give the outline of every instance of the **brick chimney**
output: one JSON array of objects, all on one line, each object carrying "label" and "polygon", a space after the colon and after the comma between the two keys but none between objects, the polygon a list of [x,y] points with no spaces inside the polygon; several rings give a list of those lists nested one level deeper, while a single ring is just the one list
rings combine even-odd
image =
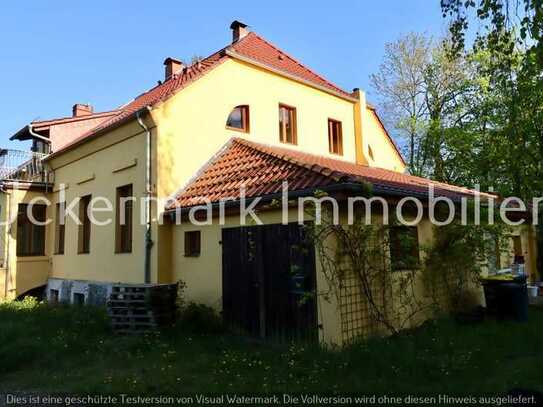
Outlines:
[{"label": "brick chimney", "polygon": [[72,110],[72,116],[75,117],[85,116],[93,114],[93,108],[91,105],[85,104],[74,104]]},{"label": "brick chimney", "polygon": [[232,43],[234,43],[238,41],[244,37],[249,33],[249,30],[247,25],[237,20],[236,20],[231,23],[230,27],[232,31]]},{"label": "brick chimney", "polygon": [[164,60],[165,71],[165,80],[167,80],[172,76],[182,70],[185,66],[181,61],[170,57],[169,57]]}]

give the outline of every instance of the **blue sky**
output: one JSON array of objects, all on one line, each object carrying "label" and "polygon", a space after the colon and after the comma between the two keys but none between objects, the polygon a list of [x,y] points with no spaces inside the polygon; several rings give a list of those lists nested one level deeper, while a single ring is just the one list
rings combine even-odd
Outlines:
[{"label": "blue sky", "polygon": [[370,101],[369,75],[377,70],[385,44],[412,30],[440,36],[445,30],[438,0],[370,0],[326,2],[316,1],[239,1],[235,2],[133,1],[56,1],[46,2],[28,0],[24,2],[5,2],[0,17],[0,147],[25,148],[20,142],[8,142],[8,137],[31,120],[70,116],[73,103],[90,103],[99,111],[115,108],[156,84],[163,76],[163,61],[167,55],[188,60],[195,55],[205,56],[227,44],[231,37],[229,25],[234,18],[246,22],[254,30],[336,84],[348,90],[358,87],[368,91]]}]

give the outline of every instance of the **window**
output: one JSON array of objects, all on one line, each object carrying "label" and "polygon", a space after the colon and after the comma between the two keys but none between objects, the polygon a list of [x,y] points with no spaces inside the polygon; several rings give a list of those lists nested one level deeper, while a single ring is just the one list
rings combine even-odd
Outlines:
[{"label": "window", "polygon": [[115,253],[130,253],[132,250],[132,239],[133,207],[133,188],[131,184],[117,188],[116,199],[116,220],[115,243]]},{"label": "window", "polygon": [[34,139],[32,145],[31,151],[44,154],[49,154],[50,152],[50,144],[43,141]]},{"label": "window", "polygon": [[342,136],[342,125],[340,121],[329,119],[328,122],[328,131],[329,149],[330,153],[339,155],[343,155]]},{"label": "window", "polygon": [[57,304],[59,301],[59,290],[54,289],[50,289],[49,292],[49,302],[52,304]]},{"label": "window", "polygon": [[420,260],[419,255],[418,233],[417,227],[397,226],[390,229],[390,253],[392,270],[409,270],[418,269]]},{"label": "window", "polygon": [[248,133],[249,131],[249,108],[247,105],[235,107],[229,115],[227,120],[226,127],[230,129],[236,130]]},{"label": "window", "polygon": [[184,252],[185,257],[197,257],[200,255],[201,245],[201,231],[191,231],[189,232],[185,232],[184,238],[185,246],[185,254]]},{"label": "window", "polygon": [[59,255],[64,254],[65,238],[65,202],[56,204],[55,229],[55,254]]},{"label": "window", "polygon": [[[46,219],[46,205],[41,205],[35,204],[31,205],[25,204],[18,204],[17,225],[17,239],[16,250],[17,256],[23,257],[26,256],[41,256],[45,255],[45,225],[43,225]],[[28,216],[28,211],[30,208],[33,219]],[[40,225],[36,224],[36,222],[43,223]]]},{"label": "window", "polygon": [[282,143],[297,144],[296,115],[296,109],[285,105],[279,105],[279,130],[280,140]]},{"label": "window", "polygon": [[89,207],[91,200],[91,194],[80,198],[79,207],[79,219],[80,223],[78,233],[78,253],[81,254],[90,253],[90,245],[91,223],[89,217]]}]

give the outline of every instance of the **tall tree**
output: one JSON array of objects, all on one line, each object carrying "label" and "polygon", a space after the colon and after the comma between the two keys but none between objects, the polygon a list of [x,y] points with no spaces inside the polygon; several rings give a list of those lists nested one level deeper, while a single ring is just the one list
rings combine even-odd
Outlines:
[{"label": "tall tree", "polygon": [[372,75],[370,79],[372,86],[380,97],[380,107],[385,115],[385,120],[393,126],[401,137],[405,139],[407,146],[408,163],[411,172],[420,176],[424,173],[425,161],[420,148],[422,135],[425,131],[427,110],[426,110],[424,73],[431,57],[431,39],[416,33],[411,33],[395,42],[386,44],[384,57],[378,72]]},{"label": "tall tree", "polygon": [[473,88],[469,74],[469,65],[463,57],[449,52],[450,45],[448,40],[435,41],[421,34],[411,33],[386,46],[383,60],[378,72],[371,76],[371,84],[380,98],[379,103],[387,121],[406,142],[405,152],[408,158],[409,169],[412,174],[432,177],[438,180],[456,182],[455,167],[448,164],[451,155],[448,147],[449,127],[460,124],[465,114],[465,100]]}]

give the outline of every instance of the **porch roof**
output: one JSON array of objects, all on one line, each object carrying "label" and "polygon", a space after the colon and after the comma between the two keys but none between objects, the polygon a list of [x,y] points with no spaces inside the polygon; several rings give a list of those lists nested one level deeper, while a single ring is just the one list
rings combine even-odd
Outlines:
[{"label": "porch roof", "polygon": [[[316,190],[344,184],[370,184],[374,195],[391,196],[406,196],[427,197],[430,185],[434,187],[435,196],[446,196],[458,201],[462,197],[476,197],[478,191],[438,182],[427,179],[383,169],[370,167],[328,157],[311,154],[289,148],[266,145],[234,137],[202,168],[191,181],[178,192],[167,206],[166,210],[172,210],[205,204],[207,202],[215,203],[225,199],[237,200],[241,198],[241,187],[245,187],[245,199],[280,194],[282,190],[282,181],[288,181],[289,191]],[[497,196],[484,193],[480,193],[481,198],[497,198]]]}]

